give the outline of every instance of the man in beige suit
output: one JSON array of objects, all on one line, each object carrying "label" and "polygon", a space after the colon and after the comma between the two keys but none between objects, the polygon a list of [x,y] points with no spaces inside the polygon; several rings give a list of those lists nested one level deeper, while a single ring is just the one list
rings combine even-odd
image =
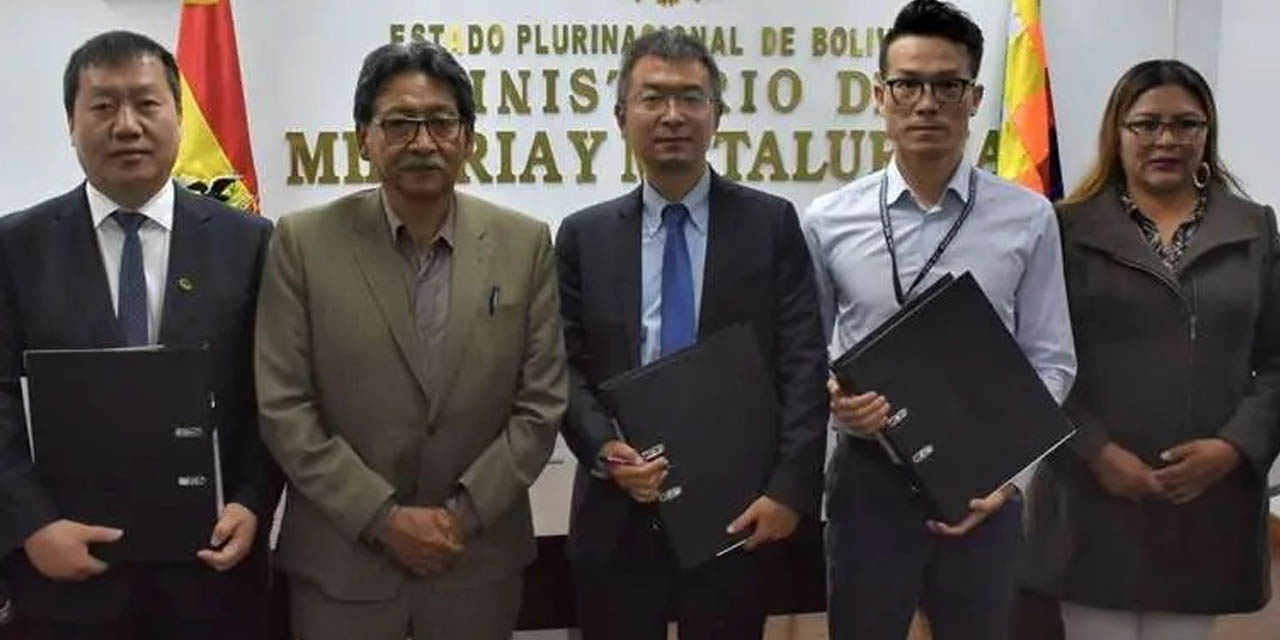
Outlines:
[{"label": "man in beige suit", "polygon": [[447,51],[431,43],[380,46],[365,59],[355,92],[354,114],[362,152],[382,177],[382,186],[282,218],[272,243],[260,295],[256,367],[263,439],[289,478],[290,487],[278,548],[277,564],[289,574],[294,635],[307,640],[497,639],[511,636],[520,603],[521,571],[535,555],[528,489],[548,460],[567,401],[567,381],[552,248],[547,225],[452,189],[459,170],[472,147],[476,108],[468,75]]}]

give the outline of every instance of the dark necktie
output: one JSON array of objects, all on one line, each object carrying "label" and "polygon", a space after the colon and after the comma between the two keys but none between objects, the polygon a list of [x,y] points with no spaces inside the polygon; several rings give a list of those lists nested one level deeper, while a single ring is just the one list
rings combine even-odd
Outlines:
[{"label": "dark necktie", "polygon": [[148,325],[148,304],[143,257],[139,229],[145,220],[145,216],[139,213],[120,210],[111,215],[125,235],[119,271],[117,315],[127,346],[137,346],[149,344]]}]

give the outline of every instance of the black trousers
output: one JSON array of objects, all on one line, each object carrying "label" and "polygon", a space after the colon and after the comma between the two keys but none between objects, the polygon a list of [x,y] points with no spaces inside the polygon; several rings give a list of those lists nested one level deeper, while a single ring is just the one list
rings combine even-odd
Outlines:
[{"label": "black trousers", "polygon": [[676,621],[680,639],[757,640],[762,637],[765,618],[764,595],[758,559],[750,553],[738,550],[689,570],[680,570],[651,509],[636,503],[631,509],[617,548],[608,564],[603,566],[574,565],[574,574],[577,616],[584,640],[665,640],[668,620]]},{"label": "black trousers", "polygon": [[251,609],[239,611],[226,617],[193,619],[180,617],[163,592],[142,573],[135,581],[127,604],[118,617],[106,623],[92,624],[56,621],[25,617],[21,626],[25,628],[24,640],[266,640],[266,602],[250,604]]},{"label": "black trousers", "polygon": [[1017,561],[1022,538],[1021,497],[1013,498],[965,537],[954,538],[935,535],[926,528],[928,513],[922,498],[908,485],[901,469],[891,462],[877,443],[843,437],[828,474],[828,525],[826,530],[829,600],[829,627],[831,640],[903,640],[916,607],[924,608],[934,640],[1004,640],[1008,637],[1016,587]]}]

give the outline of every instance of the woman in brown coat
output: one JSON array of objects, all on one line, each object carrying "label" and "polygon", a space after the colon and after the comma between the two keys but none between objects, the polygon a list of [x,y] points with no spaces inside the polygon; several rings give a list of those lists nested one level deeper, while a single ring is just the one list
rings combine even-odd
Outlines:
[{"label": "woman in brown coat", "polygon": [[1208,639],[1215,615],[1259,609],[1270,597],[1264,489],[1268,470],[1280,446],[1280,278],[1275,218],[1270,208],[1246,200],[1218,156],[1216,111],[1211,91],[1199,73],[1181,62],[1155,59],[1130,68],[1114,88],[1101,124],[1098,157],[1090,174],[1060,208],[1066,277],[1080,371],[1064,408],[1079,431],[1071,444],[1042,464],[1031,491],[1028,535],[1033,588],[1061,599],[1067,640]]}]

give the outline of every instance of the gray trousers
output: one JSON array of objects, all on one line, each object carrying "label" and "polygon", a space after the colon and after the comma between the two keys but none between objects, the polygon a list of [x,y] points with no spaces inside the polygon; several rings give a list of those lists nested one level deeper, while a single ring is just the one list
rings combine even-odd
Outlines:
[{"label": "gray trousers", "polygon": [[378,602],[352,602],[336,600],[327,596],[313,582],[290,576],[290,606],[293,636],[297,640],[404,640],[409,637],[418,640],[509,640],[517,620],[522,594],[522,576],[518,573],[511,577],[469,589],[444,589],[426,580],[409,580],[394,599]]},{"label": "gray trousers", "polygon": [[1215,620],[1214,616],[1153,612],[1141,612],[1095,608],[1062,601],[1061,608],[1066,640],[1209,640]]}]

